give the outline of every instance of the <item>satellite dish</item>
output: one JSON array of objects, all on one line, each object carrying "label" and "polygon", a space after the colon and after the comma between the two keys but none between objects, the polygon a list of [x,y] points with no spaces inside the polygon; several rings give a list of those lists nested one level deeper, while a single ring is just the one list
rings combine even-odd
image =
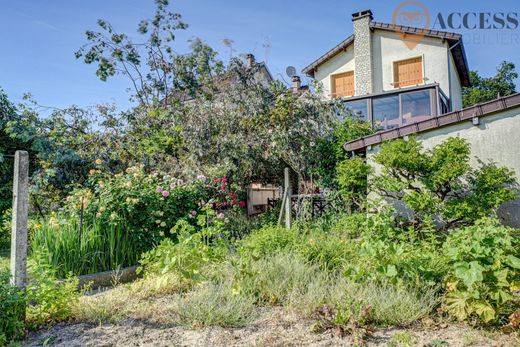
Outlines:
[{"label": "satellite dish", "polygon": [[291,66],[289,66],[286,68],[286,72],[287,76],[291,78],[296,75],[297,72],[295,67]]}]

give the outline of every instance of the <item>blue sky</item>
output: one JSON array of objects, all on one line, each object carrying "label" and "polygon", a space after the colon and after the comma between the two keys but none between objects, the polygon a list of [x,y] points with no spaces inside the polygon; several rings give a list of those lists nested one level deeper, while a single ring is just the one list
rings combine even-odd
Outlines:
[{"label": "blue sky", "polygon": [[[95,67],[86,65],[74,58],[74,52],[85,42],[84,31],[94,29],[98,18],[108,19],[117,30],[133,34],[140,19],[152,17],[154,11],[153,0],[0,0],[0,31],[2,46],[0,50],[0,85],[8,94],[11,100],[19,102],[24,92],[31,92],[39,103],[46,106],[63,107],[73,104],[87,106],[102,102],[116,103],[122,110],[130,106],[126,89],[129,85],[125,79],[117,77],[102,83],[95,75]],[[195,36],[199,37],[221,52],[221,59],[229,58],[229,49],[221,44],[222,39],[227,38],[234,40],[233,48],[237,53],[253,52],[259,60],[266,60],[271,71],[276,78],[285,78],[285,68],[289,65],[295,66],[298,71],[352,33],[351,13],[368,8],[372,10],[376,21],[392,22],[392,13],[400,1],[340,1],[278,0],[256,1],[232,0],[228,1],[202,0],[171,0],[171,8],[176,12],[180,12],[190,27],[179,35],[175,45],[176,51],[187,51],[187,39]],[[503,60],[513,61],[520,71],[520,28],[513,30],[454,30],[466,35],[465,46],[470,69],[477,70],[484,75],[493,75],[496,67]],[[439,12],[445,15],[454,12],[520,12],[514,1],[442,1],[422,1],[433,17]]]}]

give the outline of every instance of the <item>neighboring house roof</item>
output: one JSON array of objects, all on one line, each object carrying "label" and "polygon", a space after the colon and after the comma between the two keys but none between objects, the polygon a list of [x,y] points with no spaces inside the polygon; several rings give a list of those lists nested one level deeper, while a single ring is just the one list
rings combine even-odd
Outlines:
[{"label": "neighboring house roof", "polygon": [[445,126],[471,120],[475,117],[484,117],[509,108],[520,105],[520,93],[507,96],[491,101],[475,105],[461,110],[448,113],[415,123],[401,126],[397,128],[383,131],[348,142],[344,146],[345,150],[350,151],[355,151],[360,150],[372,145],[376,145],[386,141],[398,138],[405,136],[428,131]]},{"label": "neighboring house roof", "polygon": [[[461,82],[462,86],[470,86],[469,70],[462,39],[462,35],[456,33],[433,30],[426,30],[417,28],[371,21],[370,24],[370,28],[397,32],[408,34],[418,34],[447,41],[452,52],[455,63]],[[314,73],[318,67],[343,51],[354,42],[354,35],[351,35],[336,46],[317,59],[302,70],[302,72],[312,77],[314,76]]]}]

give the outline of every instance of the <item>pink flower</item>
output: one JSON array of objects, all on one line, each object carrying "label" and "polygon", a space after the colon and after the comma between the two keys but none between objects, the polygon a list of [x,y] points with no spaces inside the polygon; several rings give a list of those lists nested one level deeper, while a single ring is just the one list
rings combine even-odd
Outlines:
[{"label": "pink flower", "polygon": [[226,189],[226,185],[223,183],[221,186],[221,190],[225,190]]},{"label": "pink flower", "polygon": [[237,200],[235,199],[234,198],[232,202],[234,206],[235,205],[237,204]]},{"label": "pink flower", "polygon": [[219,178],[220,179],[216,179],[215,182],[216,183],[218,184],[219,183],[221,179]]},{"label": "pink flower", "polygon": [[156,190],[158,193],[162,193],[163,192],[163,188],[159,186],[159,188],[158,186]]},{"label": "pink flower", "polygon": [[167,197],[171,194],[167,191],[162,191],[162,196],[166,198]]},{"label": "pink flower", "polygon": [[224,217],[224,213],[219,213],[217,216],[217,218],[222,219],[224,219],[225,215]]},{"label": "pink flower", "polygon": [[226,178],[222,178],[222,181],[226,183],[228,182],[228,179]]},{"label": "pink flower", "polygon": [[215,205],[212,203],[209,204],[211,208],[212,207]]},{"label": "pink flower", "polygon": [[246,205],[245,201],[240,201],[239,205],[241,209],[242,208],[245,208],[246,206]]}]

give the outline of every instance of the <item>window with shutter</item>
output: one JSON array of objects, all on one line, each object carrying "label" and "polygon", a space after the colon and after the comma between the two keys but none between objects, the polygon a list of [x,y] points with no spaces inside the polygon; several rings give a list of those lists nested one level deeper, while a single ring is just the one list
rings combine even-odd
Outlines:
[{"label": "window with shutter", "polygon": [[394,62],[394,81],[393,85],[398,88],[408,86],[422,84],[423,82],[423,70],[422,57],[415,58]]},{"label": "window with shutter", "polygon": [[338,97],[347,96],[354,96],[355,91],[354,82],[354,71],[342,73],[339,74],[331,75],[332,96],[333,98]]}]

